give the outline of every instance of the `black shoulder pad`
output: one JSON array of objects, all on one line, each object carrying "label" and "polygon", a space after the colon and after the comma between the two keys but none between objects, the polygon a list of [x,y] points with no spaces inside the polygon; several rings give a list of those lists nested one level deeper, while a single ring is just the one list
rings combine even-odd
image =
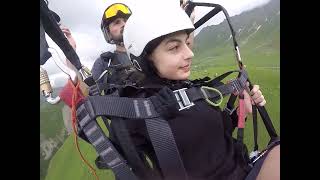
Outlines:
[{"label": "black shoulder pad", "polygon": [[211,79],[207,76],[203,78],[200,78],[192,80],[191,81],[193,84],[204,83],[209,80]]},{"label": "black shoulder pad", "polygon": [[114,57],[114,53],[113,53],[109,51],[107,52],[105,52],[100,55],[100,56],[104,61],[108,61],[109,59]]}]

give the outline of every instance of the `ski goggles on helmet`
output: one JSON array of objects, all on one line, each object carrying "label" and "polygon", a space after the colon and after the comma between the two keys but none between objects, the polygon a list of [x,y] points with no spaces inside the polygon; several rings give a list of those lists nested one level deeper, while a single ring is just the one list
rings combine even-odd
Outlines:
[{"label": "ski goggles on helmet", "polygon": [[131,13],[130,9],[125,5],[123,4],[117,3],[115,4],[114,4],[110,6],[105,10],[104,14],[104,18],[107,19],[111,18],[117,15],[118,11],[121,11],[123,14],[130,15]]}]

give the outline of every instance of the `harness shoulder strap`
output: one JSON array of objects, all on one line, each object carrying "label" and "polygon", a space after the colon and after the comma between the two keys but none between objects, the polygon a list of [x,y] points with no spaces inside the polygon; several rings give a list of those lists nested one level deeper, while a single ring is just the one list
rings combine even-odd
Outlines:
[{"label": "harness shoulder strap", "polygon": [[[175,179],[178,177],[187,177],[182,161],[180,157],[179,152],[176,146],[173,134],[167,121],[163,120],[157,112],[153,106],[153,104],[150,99],[144,98],[132,98],[120,97],[98,96],[89,96],[82,106],[77,109],[77,114],[82,112],[85,107],[90,115],[79,122],[80,126],[83,127],[91,122],[94,117],[104,115],[112,118],[111,119],[112,123],[116,122],[118,118],[125,118],[126,120],[139,119],[145,119],[148,132],[153,146],[157,156],[158,161],[160,165],[161,170],[163,174],[166,179]],[[163,138],[163,135],[166,135],[166,138]],[[139,157],[135,158],[139,160]]]},{"label": "harness shoulder strap", "polygon": [[125,120],[121,118],[112,118],[112,125],[114,132],[117,137],[118,143],[120,144],[122,151],[123,151],[128,162],[130,164],[134,171],[137,176],[142,178],[143,179],[156,179],[156,177],[151,173],[153,172],[151,168],[143,155],[141,154],[142,152],[139,153],[133,143],[127,128],[124,122]]},{"label": "harness shoulder strap", "polygon": [[115,176],[121,180],[125,180],[129,179],[138,180],[136,176],[132,171],[131,167],[129,167],[124,159],[113,145],[111,141],[107,138],[98,124],[95,120],[89,120],[93,118],[92,117],[85,107],[84,108],[85,104],[81,104],[77,110],[77,118],[79,122],[78,125],[78,132],[83,132],[90,143],[93,145],[100,157],[113,172],[114,172]]},{"label": "harness shoulder strap", "polygon": [[103,52],[105,53],[100,54],[100,58],[106,62],[108,62],[110,58],[111,60],[114,56],[114,53],[113,53],[109,51],[107,52]]}]

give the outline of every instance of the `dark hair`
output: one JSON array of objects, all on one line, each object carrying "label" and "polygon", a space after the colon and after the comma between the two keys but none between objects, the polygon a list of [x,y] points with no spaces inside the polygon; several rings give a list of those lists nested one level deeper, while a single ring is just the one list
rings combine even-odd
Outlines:
[{"label": "dark hair", "polygon": [[[144,57],[150,55],[159,44],[166,38],[177,32],[180,32],[178,31],[174,32],[173,32],[159,37],[149,42],[146,46],[143,51],[144,54],[143,55]],[[185,31],[188,35],[189,36],[192,31],[186,30],[179,30],[181,31]]]},{"label": "dark hair", "polygon": [[155,48],[159,46],[159,44],[169,35],[165,35],[161,36],[149,42],[146,46],[143,51],[145,54],[143,55],[147,56],[151,54],[154,50]]}]

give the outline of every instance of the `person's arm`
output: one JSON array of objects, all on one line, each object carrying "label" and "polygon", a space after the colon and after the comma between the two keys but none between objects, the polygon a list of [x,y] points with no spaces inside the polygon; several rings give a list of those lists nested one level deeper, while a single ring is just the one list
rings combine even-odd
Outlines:
[{"label": "person's arm", "polygon": [[70,44],[73,48],[75,51],[76,49],[76,43],[71,33],[70,29],[62,25],[60,25],[60,28],[66,37]]},{"label": "person's arm", "polygon": [[91,70],[92,76],[95,81],[97,81],[102,73],[103,73],[104,69],[104,65],[102,59],[99,57],[94,63]]}]

